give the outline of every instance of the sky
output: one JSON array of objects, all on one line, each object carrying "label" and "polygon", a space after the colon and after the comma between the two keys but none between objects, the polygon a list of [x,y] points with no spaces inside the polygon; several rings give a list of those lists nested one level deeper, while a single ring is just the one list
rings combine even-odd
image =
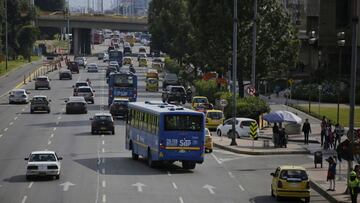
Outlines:
[{"label": "sky", "polygon": [[[70,7],[84,7],[87,3],[88,0],[69,0],[70,2]],[[113,0],[103,0],[104,4],[104,9],[109,9],[111,5],[111,1]],[[90,0],[90,2],[92,1],[94,0]]]}]

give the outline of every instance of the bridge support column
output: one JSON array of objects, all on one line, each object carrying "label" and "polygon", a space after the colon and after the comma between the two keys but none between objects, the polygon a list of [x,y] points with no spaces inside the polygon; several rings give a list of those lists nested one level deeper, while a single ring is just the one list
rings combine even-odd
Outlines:
[{"label": "bridge support column", "polygon": [[74,28],[73,31],[73,47],[74,55],[90,55],[91,53],[91,29],[86,29]]}]

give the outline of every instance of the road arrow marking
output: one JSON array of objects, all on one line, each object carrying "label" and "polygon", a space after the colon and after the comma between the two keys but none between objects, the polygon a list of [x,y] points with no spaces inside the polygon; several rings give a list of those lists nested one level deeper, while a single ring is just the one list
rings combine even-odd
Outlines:
[{"label": "road arrow marking", "polygon": [[209,190],[209,191],[211,194],[215,194],[214,190],[212,190],[216,188],[215,187],[211,185],[207,185],[203,186],[203,188]]},{"label": "road arrow marking", "polygon": [[63,187],[63,191],[68,191],[68,190],[70,186],[74,186],[75,184],[72,183],[68,181],[59,185]]},{"label": "road arrow marking", "polygon": [[142,187],[146,187],[146,185],[142,183],[138,182],[139,183],[132,184],[132,186],[137,187],[138,192],[142,192],[142,190],[143,192]]}]

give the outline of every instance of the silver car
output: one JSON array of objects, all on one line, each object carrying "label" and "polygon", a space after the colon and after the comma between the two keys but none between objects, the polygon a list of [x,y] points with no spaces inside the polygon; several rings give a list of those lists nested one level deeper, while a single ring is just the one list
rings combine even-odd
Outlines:
[{"label": "silver car", "polygon": [[16,103],[26,103],[26,105],[29,101],[29,95],[27,94],[31,94],[24,89],[14,89],[8,94],[10,94],[9,97],[9,104]]},{"label": "silver car", "polygon": [[77,90],[77,96],[81,96],[85,98],[84,99],[88,102],[92,102],[90,103],[94,104],[94,95],[95,89],[94,91],[91,87],[87,86],[80,86]]}]

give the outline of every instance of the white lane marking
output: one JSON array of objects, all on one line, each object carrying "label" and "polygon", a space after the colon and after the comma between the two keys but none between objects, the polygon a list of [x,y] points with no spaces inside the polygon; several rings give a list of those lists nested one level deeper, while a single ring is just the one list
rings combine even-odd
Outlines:
[{"label": "white lane marking", "polygon": [[63,191],[68,191],[68,190],[70,186],[74,186],[75,184],[72,183],[68,181],[66,182],[65,182],[59,185],[63,187]]},{"label": "white lane marking", "polygon": [[27,196],[25,195],[22,200],[21,203],[25,203],[27,199]]},{"label": "white lane marking", "polygon": [[47,144],[50,145],[51,143],[50,139]]},{"label": "white lane marking", "polygon": [[24,113],[25,109],[25,108],[23,108],[22,110]]},{"label": "white lane marking", "polygon": [[98,203],[99,195],[99,184],[100,180],[99,169],[97,169],[97,179],[96,194],[96,198],[95,203]]},{"label": "white lane marking", "polygon": [[102,168],[102,174],[105,174],[105,168]]},{"label": "white lane marking", "polygon": [[106,144],[105,143],[105,140],[102,140],[102,145]]},{"label": "white lane marking", "polygon": [[168,176],[172,176],[171,175],[170,171],[167,171]]},{"label": "white lane marking", "polygon": [[242,191],[246,191],[245,190],[242,185],[239,184],[238,186]]},{"label": "white lane marking", "polygon": [[14,117],[14,120],[17,120],[18,118],[19,117]]},{"label": "white lane marking", "polygon": [[236,177],[232,174],[233,173],[229,171],[228,174],[231,178],[235,178]]},{"label": "white lane marking", "polygon": [[60,120],[61,118],[61,116],[60,116],[56,119]]},{"label": "white lane marking", "polygon": [[180,203],[184,203],[184,201],[182,197],[180,195],[179,200]]},{"label": "white lane marking", "polygon": [[146,185],[142,183],[138,182],[139,183],[132,184],[132,186],[137,187],[138,192],[142,192],[144,190],[141,188],[146,187]]},{"label": "white lane marking", "polygon": [[54,126],[53,131],[56,131],[57,128],[55,127]]},{"label": "white lane marking", "polygon": [[221,165],[223,163],[213,154],[215,153],[211,153],[211,154],[213,157],[217,162],[217,163]]},{"label": "white lane marking", "polygon": [[102,149],[102,153],[105,153],[105,149],[103,147]]},{"label": "white lane marking", "polygon": [[8,129],[9,128],[5,128],[4,131],[6,132]]},{"label": "white lane marking", "polygon": [[10,122],[9,125],[11,126],[15,123],[12,122]]},{"label": "white lane marking", "polygon": [[28,186],[28,188],[31,188],[34,182],[31,182]]},{"label": "white lane marking", "polygon": [[102,196],[102,202],[106,202],[106,195],[104,193]]},{"label": "white lane marking", "polygon": [[103,180],[102,183],[102,187],[105,188],[106,186],[106,181]]},{"label": "white lane marking", "polygon": [[3,134],[0,134],[0,138],[3,137]]},{"label": "white lane marking", "polygon": [[178,188],[175,182],[172,182],[172,184],[174,188],[174,189],[178,189]]},{"label": "white lane marking", "polygon": [[53,132],[50,136],[50,138],[53,138],[54,136]]}]

